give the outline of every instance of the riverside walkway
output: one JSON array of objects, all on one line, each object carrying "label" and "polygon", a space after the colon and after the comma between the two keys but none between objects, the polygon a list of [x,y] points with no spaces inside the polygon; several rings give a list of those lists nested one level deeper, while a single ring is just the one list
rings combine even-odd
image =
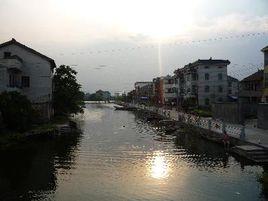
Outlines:
[{"label": "riverside walkway", "polygon": [[150,107],[142,105],[132,105],[138,108],[148,110],[159,114],[169,119],[177,121],[181,121],[187,124],[191,124],[191,125],[212,131],[216,133],[223,134],[224,129],[231,137],[236,138],[245,142],[250,143],[268,150],[268,130],[261,129],[248,125],[245,126],[237,124],[232,124],[224,122],[220,120],[210,118],[206,118],[180,112],[173,109],[172,110],[168,109],[159,108],[150,106]]}]

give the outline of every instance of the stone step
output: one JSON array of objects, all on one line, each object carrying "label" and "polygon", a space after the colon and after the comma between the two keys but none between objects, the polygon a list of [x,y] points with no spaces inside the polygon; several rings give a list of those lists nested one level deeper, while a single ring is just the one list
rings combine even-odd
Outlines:
[{"label": "stone step", "polygon": [[257,159],[268,159],[268,154],[264,154],[266,155],[252,155],[251,154],[252,158]]},{"label": "stone step", "polygon": [[232,149],[233,151],[241,156],[245,157],[255,162],[260,163],[264,163],[268,162],[268,152],[264,149],[260,147],[253,145],[242,145],[240,146],[236,146],[233,148]]}]

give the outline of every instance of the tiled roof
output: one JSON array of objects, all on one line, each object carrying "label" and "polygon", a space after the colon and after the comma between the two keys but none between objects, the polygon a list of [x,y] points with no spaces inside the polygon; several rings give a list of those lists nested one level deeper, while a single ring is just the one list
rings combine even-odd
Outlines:
[{"label": "tiled roof", "polygon": [[51,69],[53,69],[57,66],[56,65],[53,59],[50,58],[40,53],[35,50],[24,45],[18,42],[13,38],[11,38],[13,39],[4,43],[0,44],[0,48],[8,46],[14,44],[36,55],[37,55],[42,58],[46,60],[50,63],[51,67]]},{"label": "tiled roof", "polygon": [[194,66],[195,67],[199,65],[207,65],[220,64],[224,64],[229,65],[230,63],[230,61],[228,60],[215,59],[209,58],[211,59],[199,59],[196,61],[192,63],[190,63],[186,65],[182,68],[179,68],[174,71],[174,74],[178,75],[182,72],[184,72],[190,70],[194,70]]},{"label": "tiled roof", "polygon": [[205,65],[220,64],[225,64],[229,65],[230,63],[230,61],[228,60],[224,60],[216,59],[216,60],[211,58],[210,59],[206,59],[206,60],[199,59],[196,61],[187,65],[190,67],[191,67],[199,65]]},{"label": "tiled roof", "polygon": [[263,76],[264,72],[263,70],[258,70],[258,71],[251,75],[243,79],[241,82],[254,81],[259,81],[263,80]]},{"label": "tiled roof", "polygon": [[228,81],[237,81],[238,83],[238,79],[237,79],[233,77],[228,75]]},{"label": "tiled roof", "polygon": [[267,46],[263,48],[262,47],[261,51],[264,52],[268,51],[268,46]]}]

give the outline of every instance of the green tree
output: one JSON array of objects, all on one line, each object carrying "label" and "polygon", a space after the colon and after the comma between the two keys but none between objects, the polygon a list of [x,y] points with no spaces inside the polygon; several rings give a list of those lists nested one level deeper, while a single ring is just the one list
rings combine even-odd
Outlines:
[{"label": "green tree", "polygon": [[7,127],[8,128],[13,130],[24,131],[31,127],[34,117],[35,119],[34,114],[35,114],[30,101],[27,98],[27,97],[17,92],[3,92],[0,96],[0,110],[2,114],[3,121],[4,123]]},{"label": "green tree", "polygon": [[84,94],[81,90],[81,85],[77,83],[77,79],[76,78],[77,72],[70,67],[69,66],[61,65],[60,67],[56,68],[56,70],[53,79],[54,88],[53,95],[53,104],[56,116],[57,115],[67,115],[72,113],[76,113],[83,112],[84,104]]}]

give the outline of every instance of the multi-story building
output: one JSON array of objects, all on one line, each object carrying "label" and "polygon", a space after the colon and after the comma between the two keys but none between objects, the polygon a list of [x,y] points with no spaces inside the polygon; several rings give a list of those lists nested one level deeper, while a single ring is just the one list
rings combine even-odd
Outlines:
[{"label": "multi-story building", "polygon": [[164,81],[163,77],[158,77],[153,79],[153,101],[155,105],[159,105],[160,106],[164,105],[165,102],[164,97]]},{"label": "multi-story building", "polygon": [[231,62],[228,60],[215,60],[211,58],[207,60],[198,60],[192,63],[187,64],[182,69],[177,69],[174,73],[176,74],[178,81],[178,87],[179,91],[178,92],[180,99],[184,99],[191,98],[196,99],[197,104],[200,106],[208,106],[214,102],[222,102],[227,100],[228,89],[227,74],[227,66]]},{"label": "multi-story building", "polygon": [[135,88],[135,100],[139,102],[147,102],[151,101],[151,100],[153,96],[153,82],[148,82],[149,81],[145,82],[136,82],[134,86]]},{"label": "multi-story building", "polygon": [[168,75],[164,77],[163,78],[163,91],[164,101],[165,105],[175,105],[175,104],[177,100],[177,90],[178,92],[177,85],[177,81],[176,76],[172,76]]},{"label": "multi-story building", "polygon": [[263,82],[264,88],[263,93],[262,102],[264,102],[268,103],[268,46],[265,47],[261,50],[264,54],[264,84]]},{"label": "multi-story building", "polygon": [[52,103],[52,82],[53,70],[56,66],[54,60],[18,42],[14,39],[11,40],[0,45],[0,93],[4,91],[17,91],[26,96],[32,103],[37,110],[39,110],[42,117],[49,119],[53,111],[51,101]]},{"label": "multi-story building", "polygon": [[260,103],[262,98],[263,92],[263,83],[264,71],[262,70],[258,70],[257,72],[247,77],[240,81],[239,92],[239,98],[242,103]]}]

